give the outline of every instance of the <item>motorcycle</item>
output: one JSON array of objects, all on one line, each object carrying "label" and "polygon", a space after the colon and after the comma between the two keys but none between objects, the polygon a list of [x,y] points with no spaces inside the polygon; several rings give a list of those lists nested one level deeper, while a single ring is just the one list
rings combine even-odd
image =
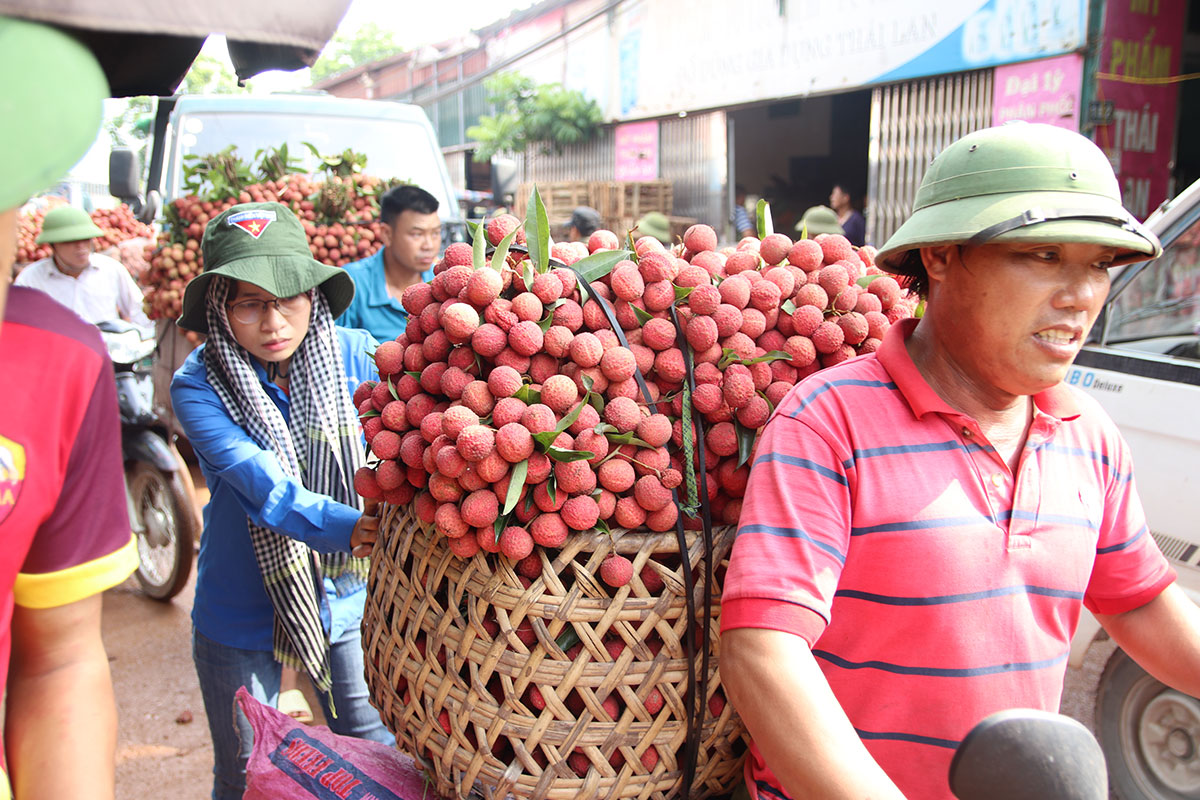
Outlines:
[{"label": "motorcycle", "polygon": [[153,331],[119,320],[98,324],[114,368],[121,421],[126,492],[130,521],[135,536],[139,559],[136,577],[144,593],[156,600],[167,601],[182,591],[191,574],[198,524],[186,465],[154,409],[151,364],[156,345]]},{"label": "motorcycle", "polygon": [[951,763],[949,782],[953,794],[961,800],[1108,800],[1108,788],[1105,758],[1099,744],[1085,726],[1074,720],[1058,714],[1030,709],[1013,709],[991,715],[976,725],[958,747]]}]

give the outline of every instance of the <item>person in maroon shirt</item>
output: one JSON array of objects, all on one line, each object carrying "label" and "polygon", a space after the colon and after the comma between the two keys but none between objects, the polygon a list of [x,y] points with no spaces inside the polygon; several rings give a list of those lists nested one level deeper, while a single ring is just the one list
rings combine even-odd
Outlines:
[{"label": "person in maroon shirt", "polygon": [[0,110],[14,123],[0,127],[0,151],[6,163],[0,185],[0,404],[0,695],[7,688],[4,739],[8,777],[0,769],[0,797],[112,798],[114,794],[116,714],[108,662],[101,636],[101,591],[125,580],[138,563],[126,509],[116,392],[111,365],[97,330],[41,291],[9,287],[15,257],[17,206],[64,174],[90,146],[98,130],[107,84],[96,60],[80,43],[48,27],[0,17]]}]

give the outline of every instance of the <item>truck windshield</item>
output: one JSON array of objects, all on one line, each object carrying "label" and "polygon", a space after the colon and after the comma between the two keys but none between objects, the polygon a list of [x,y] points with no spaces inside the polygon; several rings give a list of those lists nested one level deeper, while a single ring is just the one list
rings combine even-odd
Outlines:
[{"label": "truck windshield", "polygon": [[[449,196],[440,170],[441,158],[428,131],[417,123],[397,119],[344,118],[322,115],[287,113],[255,113],[208,112],[183,114],[178,121],[178,155],[210,155],[235,143],[239,157],[249,162],[260,149],[288,144],[289,156],[299,160],[304,171],[315,172],[318,168],[317,160],[303,143],[311,143],[324,155],[340,154],[347,149],[368,155],[365,173],[385,179],[398,178],[421,186],[437,198],[443,218],[455,213],[457,206]],[[183,171],[176,166],[169,176],[168,197],[178,196]]]}]

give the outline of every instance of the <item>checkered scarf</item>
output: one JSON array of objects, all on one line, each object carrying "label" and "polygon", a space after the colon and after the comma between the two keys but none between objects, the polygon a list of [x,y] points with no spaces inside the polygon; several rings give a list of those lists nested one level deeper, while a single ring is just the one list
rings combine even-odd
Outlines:
[{"label": "checkered scarf", "polygon": [[[205,350],[207,377],[232,417],[260,446],[274,454],[287,475],[299,479],[307,489],[359,509],[363,504],[353,488],[353,473],[366,462],[356,414],[346,385],[343,357],[326,297],[319,289],[311,289],[312,310],[308,332],[289,363],[290,424],[268,395],[252,366],[249,353],[235,341],[227,318],[226,303],[232,283],[223,277],[215,277],[207,294],[208,337]],[[273,632],[274,656],[279,663],[308,673],[319,690],[328,694],[332,682],[328,637],[319,616],[319,599],[324,591],[322,577],[332,578],[339,597],[350,594],[365,584],[369,561],[341,553],[318,555],[301,542],[247,520],[256,559],[275,612]]]}]

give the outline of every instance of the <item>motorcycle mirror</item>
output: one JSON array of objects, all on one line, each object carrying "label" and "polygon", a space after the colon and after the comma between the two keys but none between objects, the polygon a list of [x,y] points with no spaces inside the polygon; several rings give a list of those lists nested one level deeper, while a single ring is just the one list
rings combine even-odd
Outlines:
[{"label": "motorcycle mirror", "polygon": [[1028,709],[1014,709],[993,714],[976,725],[958,747],[950,767],[949,783],[953,794],[962,800],[1105,800],[1108,794],[1106,766],[1101,748],[1088,729],[1076,721],[1058,714]]}]

